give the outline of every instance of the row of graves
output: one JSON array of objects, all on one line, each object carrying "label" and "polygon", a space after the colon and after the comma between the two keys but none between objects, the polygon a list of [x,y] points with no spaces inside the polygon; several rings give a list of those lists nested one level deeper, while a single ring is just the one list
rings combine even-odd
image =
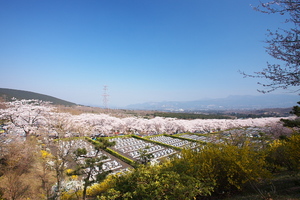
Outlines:
[{"label": "row of graves", "polygon": [[170,136],[166,136],[162,135],[164,136],[154,136],[149,139],[157,142],[162,143],[176,147],[185,148],[194,148],[199,145],[198,144],[197,142],[192,142],[185,140],[177,138],[169,137]]},{"label": "row of graves", "polygon": [[170,156],[175,155],[179,156],[178,149],[189,148],[193,149],[199,146],[199,143],[196,141],[201,141],[205,142],[207,141],[206,137],[194,135],[186,134],[179,137],[183,137],[182,138],[163,135],[148,137],[148,140],[139,139],[135,137],[118,137],[109,139],[110,142],[114,141],[116,144],[113,149],[122,155],[132,160],[136,161],[140,159],[141,150],[145,150],[147,154],[152,154],[152,161],[158,161],[162,159]]},{"label": "row of graves", "polygon": [[221,143],[225,141],[218,135],[220,134],[212,134],[204,136],[203,135],[187,134],[183,134],[185,135],[181,135],[178,137],[182,138],[194,140],[203,142],[208,143]]},{"label": "row of graves", "polygon": [[[110,147],[111,149],[128,158],[134,161],[139,161],[141,154],[141,150],[145,150],[147,154],[152,154],[151,160],[155,162],[173,155],[180,157],[179,153],[178,148],[195,148],[200,144],[196,142],[198,140],[204,141],[205,137],[194,135],[187,134],[179,136],[183,139],[172,137],[164,135],[149,137],[147,140],[139,139],[135,137],[119,137],[107,139],[111,142],[115,142],[114,146]],[[95,175],[102,171],[111,171],[115,173],[128,170],[131,166],[124,162],[118,158],[102,150],[98,151],[95,149],[93,144],[84,139],[76,139],[72,140],[61,140],[58,144],[58,148],[65,155],[69,154],[73,157],[77,164],[85,165],[85,158],[100,158],[102,164],[100,170],[98,166],[96,166],[92,169],[88,168],[85,170],[91,170],[93,175]],[[79,148],[82,149],[86,149],[86,154],[82,156],[76,157],[74,151]],[[195,142],[192,142],[193,139]]]},{"label": "row of graves", "polygon": [[153,155],[153,159],[157,160],[163,158],[163,157],[167,157],[173,154],[177,153],[175,149],[164,147],[163,146],[150,142],[148,142],[144,140],[131,137],[125,137],[121,138],[113,138],[108,140],[116,142],[116,144],[113,148],[118,152],[127,157],[133,160],[139,160],[141,152],[141,150],[145,150],[147,154],[151,154]]},{"label": "row of graves", "polygon": [[200,141],[205,142],[210,142],[210,139],[208,137],[204,136],[195,135],[191,134],[183,134],[185,135],[181,135],[178,137],[189,139]]}]

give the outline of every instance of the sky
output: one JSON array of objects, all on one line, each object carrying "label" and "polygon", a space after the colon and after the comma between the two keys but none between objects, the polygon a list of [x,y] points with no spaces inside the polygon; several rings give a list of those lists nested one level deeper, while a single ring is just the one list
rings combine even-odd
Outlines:
[{"label": "sky", "polygon": [[253,10],[252,5],[258,5],[259,0],[101,0],[0,0],[0,87],[30,91],[48,95],[83,105],[103,106],[104,85],[108,86],[106,92],[109,107],[120,107],[137,103],[164,101],[188,101],[212,98],[224,98],[230,95],[261,95],[256,89],[264,89],[257,85],[258,80],[253,78],[244,78],[239,71],[252,74],[265,68],[267,61],[277,63],[265,51],[267,29],[275,30],[284,26],[284,16],[264,14]]}]

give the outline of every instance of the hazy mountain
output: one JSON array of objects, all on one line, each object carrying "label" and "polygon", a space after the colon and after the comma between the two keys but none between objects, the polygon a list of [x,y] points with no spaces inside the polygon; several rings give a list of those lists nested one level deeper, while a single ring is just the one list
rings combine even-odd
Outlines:
[{"label": "hazy mountain", "polygon": [[149,102],[145,103],[128,105],[126,108],[129,109],[152,110],[174,111],[193,110],[216,110],[239,109],[251,109],[274,108],[286,108],[290,107],[295,106],[300,99],[300,96],[296,95],[286,95],[265,94],[265,95],[256,96],[246,95],[237,96],[239,95],[230,96],[226,97],[228,98],[209,99],[193,101],[175,101],[153,102]]},{"label": "hazy mountain", "polygon": [[[300,102],[300,95],[283,95],[267,94],[257,96],[245,95],[239,96],[237,95],[233,96],[229,96],[226,98],[211,99],[207,99],[192,101],[175,101],[153,102],[149,102],[138,104],[134,104],[126,106],[125,109],[146,110],[176,111],[201,110],[219,110],[242,109],[252,109],[275,108],[288,108],[296,105],[299,100]],[[76,104],[71,102],[56,98],[51,96],[28,91],[19,90],[3,88],[0,88],[0,97],[3,97],[9,100],[13,97],[20,99],[39,99],[45,101],[49,101],[57,105],[62,105],[71,106]]]},{"label": "hazy mountain", "polygon": [[50,96],[42,94],[26,91],[21,90],[9,89],[4,88],[0,88],[0,97],[2,97],[9,101],[10,99],[14,97],[20,100],[21,99],[37,99],[45,101],[49,101],[56,105],[62,105],[69,106],[76,105],[76,104],[71,102],[60,99]]}]

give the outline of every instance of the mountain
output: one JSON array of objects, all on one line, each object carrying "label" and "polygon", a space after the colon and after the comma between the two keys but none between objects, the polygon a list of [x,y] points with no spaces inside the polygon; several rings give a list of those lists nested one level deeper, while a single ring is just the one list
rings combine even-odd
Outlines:
[{"label": "mountain", "polygon": [[199,110],[218,110],[241,109],[251,109],[274,108],[288,108],[296,105],[300,98],[298,95],[284,95],[268,94],[258,96],[244,95],[240,95],[229,96],[226,98],[209,99],[193,101],[175,101],[153,102],[149,102],[140,104],[136,104],[128,105],[126,109],[153,110],[170,111],[176,111]]},{"label": "mountain", "polygon": [[72,106],[77,104],[71,102],[60,99],[50,96],[32,92],[20,90],[10,89],[4,88],[0,88],[0,97],[2,97],[6,99],[6,100],[10,100],[14,97],[18,99],[38,99],[43,101],[47,101],[51,102],[55,105],[59,105]]}]

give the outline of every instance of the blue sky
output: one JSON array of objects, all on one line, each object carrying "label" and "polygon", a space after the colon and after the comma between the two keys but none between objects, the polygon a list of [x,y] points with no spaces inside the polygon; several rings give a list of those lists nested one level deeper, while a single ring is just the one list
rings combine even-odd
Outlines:
[{"label": "blue sky", "polygon": [[238,71],[244,71],[248,73],[259,71],[266,66],[267,61],[274,61],[264,50],[267,29],[274,30],[284,25],[282,16],[264,14],[254,11],[249,4],[257,5],[259,0],[104,0],[0,0],[0,66],[1,72],[0,87],[25,90],[46,94],[66,100],[81,104],[102,106],[103,85],[108,85],[109,106],[124,106],[129,104],[153,101],[186,101],[207,98],[221,98],[230,95],[260,95],[257,91],[260,87],[255,79],[243,77]]}]

